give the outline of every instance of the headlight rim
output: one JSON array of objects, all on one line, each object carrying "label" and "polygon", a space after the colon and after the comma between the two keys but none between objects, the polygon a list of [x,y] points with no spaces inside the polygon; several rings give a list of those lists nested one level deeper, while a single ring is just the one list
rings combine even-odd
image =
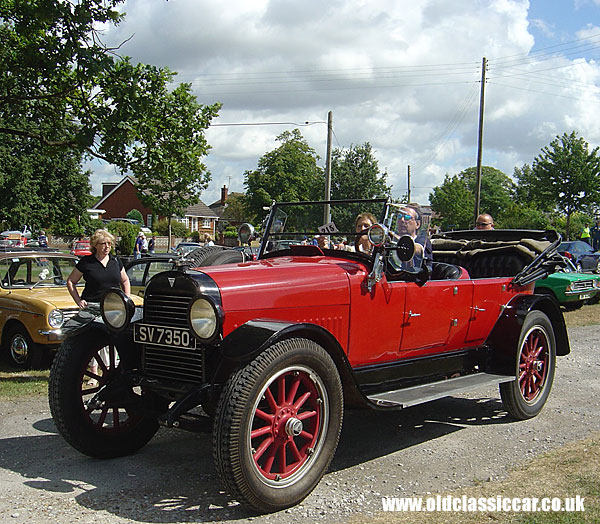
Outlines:
[{"label": "headlight rim", "polygon": [[[47,318],[47,322],[49,326],[53,329],[59,329],[63,326],[65,321],[64,316],[64,314],[62,310],[58,308],[55,308],[48,313]],[[60,315],[60,322],[56,323],[55,321],[52,321],[52,315],[59,313]]]},{"label": "headlight rim", "polygon": [[[130,326],[132,318],[135,312],[135,305],[132,299],[119,288],[109,288],[103,295],[100,302],[100,309],[102,318],[105,324],[111,331],[120,332],[126,329]],[[120,327],[116,327],[111,324],[108,319],[105,312],[105,300],[112,294],[116,295],[122,302],[125,314],[125,320]]]},{"label": "headlight rim", "polygon": [[[223,312],[220,306],[212,297],[203,294],[199,294],[190,301],[187,312],[187,318],[188,326],[192,334],[197,340],[203,344],[209,344],[215,340],[220,335],[223,321]],[[210,337],[202,337],[194,330],[191,315],[193,307],[200,300],[205,300],[212,307],[215,317],[215,328]]]}]

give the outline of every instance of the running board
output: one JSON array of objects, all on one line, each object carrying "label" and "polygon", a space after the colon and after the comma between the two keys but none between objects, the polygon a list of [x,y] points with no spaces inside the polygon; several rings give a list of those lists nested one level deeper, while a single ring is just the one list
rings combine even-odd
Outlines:
[{"label": "running board", "polygon": [[406,388],[397,390],[384,392],[368,396],[369,400],[379,406],[386,407],[404,408],[434,400],[480,387],[489,386],[514,380],[516,376],[482,373],[475,373],[477,374],[466,375],[441,381]]}]

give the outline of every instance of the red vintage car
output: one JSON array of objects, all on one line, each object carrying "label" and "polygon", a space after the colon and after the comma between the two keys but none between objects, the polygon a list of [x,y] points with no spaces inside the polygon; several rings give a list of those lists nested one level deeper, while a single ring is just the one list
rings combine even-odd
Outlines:
[{"label": "red vintage car", "polygon": [[[195,269],[184,265],[153,277],[147,285],[143,313],[118,289],[105,294],[101,308],[103,322],[82,323],[62,345],[51,369],[49,402],[57,429],[74,448],[91,457],[108,458],[134,453],[151,439],[160,425],[200,431],[212,430],[217,472],[232,497],[264,513],[295,505],[311,492],[327,469],[336,450],[345,407],[381,410],[397,410],[474,388],[497,384],[506,410],[517,420],[537,416],[550,394],[557,355],[569,354],[569,341],[559,305],[551,296],[533,294],[534,281],[552,272],[559,259],[554,254],[561,237],[550,231],[498,231],[456,232],[434,238],[432,264],[417,261],[419,250],[411,235],[400,235],[399,222],[415,220],[415,227],[421,226],[420,216],[408,214],[404,206],[384,200],[275,203],[264,226],[258,260]],[[375,213],[376,224],[357,233],[353,225],[356,214],[365,211]],[[326,248],[304,242],[317,236],[327,237]],[[92,374],[89,363],[96,358],[100,371]],[[247,242],[253,231],[248,227],[241,229]],[[98,386],[88,386],[88,379],[98,380]]]}]

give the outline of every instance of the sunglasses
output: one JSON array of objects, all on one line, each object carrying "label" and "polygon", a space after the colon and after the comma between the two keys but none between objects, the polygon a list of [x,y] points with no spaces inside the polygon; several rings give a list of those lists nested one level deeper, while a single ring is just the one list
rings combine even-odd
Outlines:
[{"label": "sunglasses", "polygon": [[478,227],[484,227],[489,225],[493,225],[494,224],[490,223],[477,222],[476,225]]},{"label": "sunglasses", "polygon": [[411,220],[414,218],[412,215],[408,214],[399,214],[398,216],[398,220],[410,221]]}]

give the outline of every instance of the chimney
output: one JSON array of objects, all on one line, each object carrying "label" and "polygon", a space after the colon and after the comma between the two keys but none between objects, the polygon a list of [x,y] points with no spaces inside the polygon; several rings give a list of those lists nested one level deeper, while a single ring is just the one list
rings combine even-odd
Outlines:
[{"label": "chimney", "polygon": [[228,189],[226,185],[224,185],[221,189],[221,205],[224,205],[226,201],[228,194]]}]

